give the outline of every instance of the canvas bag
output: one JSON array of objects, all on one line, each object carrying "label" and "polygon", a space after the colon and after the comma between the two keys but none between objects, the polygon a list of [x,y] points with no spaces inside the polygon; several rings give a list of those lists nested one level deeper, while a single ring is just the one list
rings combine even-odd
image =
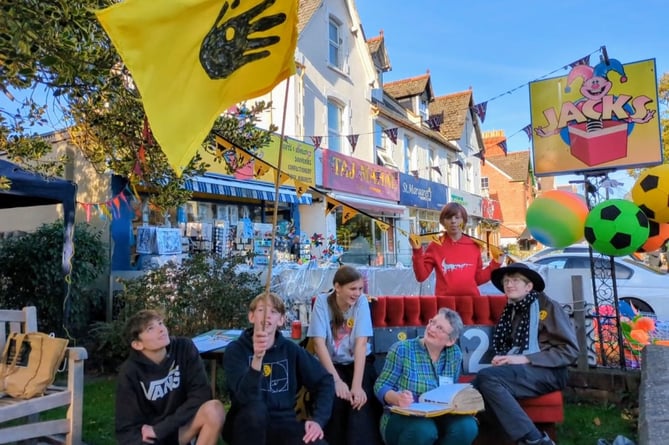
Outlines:
[{"label": "canvas bag", "polygon": [[64,357],[69,340],[59,338],[39,332],[23,333],[12,332],[8,336],[0,363],[0,391],[16,398],[27,399],[43,394],[48,386],[53,383],[57,370]]}]

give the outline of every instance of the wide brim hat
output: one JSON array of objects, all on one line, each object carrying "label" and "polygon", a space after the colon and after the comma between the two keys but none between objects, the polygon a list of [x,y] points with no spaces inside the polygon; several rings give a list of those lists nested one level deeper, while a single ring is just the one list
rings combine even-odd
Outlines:
[{"label": "wide brim hat", "polygon": [[545,289],[545,283],[540,274],[523,263],[515,262],[505,267],[501,267],[495,270],[491,274],[491,281],[496,288],[503,292],[504,292],[504,287],[502,281],[504,276],[508,274],[515,274],[515,273],[523,275],[533,283],[533,290],[540,292]]}]

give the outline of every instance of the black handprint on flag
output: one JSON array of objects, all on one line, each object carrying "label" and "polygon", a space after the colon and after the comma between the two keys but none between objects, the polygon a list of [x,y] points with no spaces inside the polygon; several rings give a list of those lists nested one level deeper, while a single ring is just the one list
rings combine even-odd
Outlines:
[{"label": "black handprint on flag", "polygon": [[250,38],[251,34],[269,30],[280,25],[286,21],[286,14],[282,13],[267,16],[256,19],[276,2],[276,0],[265,0],[247,11],[233,17],[226,17],[226,13],[233,12],[240,4],[240,0],[233,0],[231,5],[226,1],[223,6],[211,29],[205,37],[201,45],[199,56],[200,62],[208,76],[212,79],[225,79],[241,67],[247,64],[270,56],[271,52],[267,47],[274,45],[280,41],[280,37],[276,35],[256,38]]}]

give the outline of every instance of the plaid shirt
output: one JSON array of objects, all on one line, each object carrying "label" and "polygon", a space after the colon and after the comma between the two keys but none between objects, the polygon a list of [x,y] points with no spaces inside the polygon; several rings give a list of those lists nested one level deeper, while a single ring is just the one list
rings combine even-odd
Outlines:
[{"label": "plaid shirt", "polygon": [[[389,349],[383,369],[376,382],[374,388],[377,398],[386,406],[385,395],[390,390],[398,391],[408,390],[412,392],[416,402],[422,393],[439,386],[439,376],[447,376],[452,377],[454,383],[458,381],[462,360],[462,353],[460,348],[457,344],[446,348],[442,351],[437,362],[433,363],[426,348],[418,337],[408,340],[396,342]],[[381,420],[381,428],[382,434],[385,438],[385,430],[390,412],[386,408]]]}]

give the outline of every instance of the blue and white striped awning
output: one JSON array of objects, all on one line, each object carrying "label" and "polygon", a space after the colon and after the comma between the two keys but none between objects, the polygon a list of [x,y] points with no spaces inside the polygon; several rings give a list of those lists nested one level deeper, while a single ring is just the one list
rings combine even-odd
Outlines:
[{"label": "blue and white striped awning", "polygon": [[[200,176],[187,179],[185,185],[186,190],[197,192],[210,194],[268,201],[275,201],[275,188],[272,184],[249,180],[238,180],[231,178],[227,178],[207,176]],[[305,193],[299,198],[293,188],[279,187],[279,202],[299,204],[312,204],[312,194]]]}]

